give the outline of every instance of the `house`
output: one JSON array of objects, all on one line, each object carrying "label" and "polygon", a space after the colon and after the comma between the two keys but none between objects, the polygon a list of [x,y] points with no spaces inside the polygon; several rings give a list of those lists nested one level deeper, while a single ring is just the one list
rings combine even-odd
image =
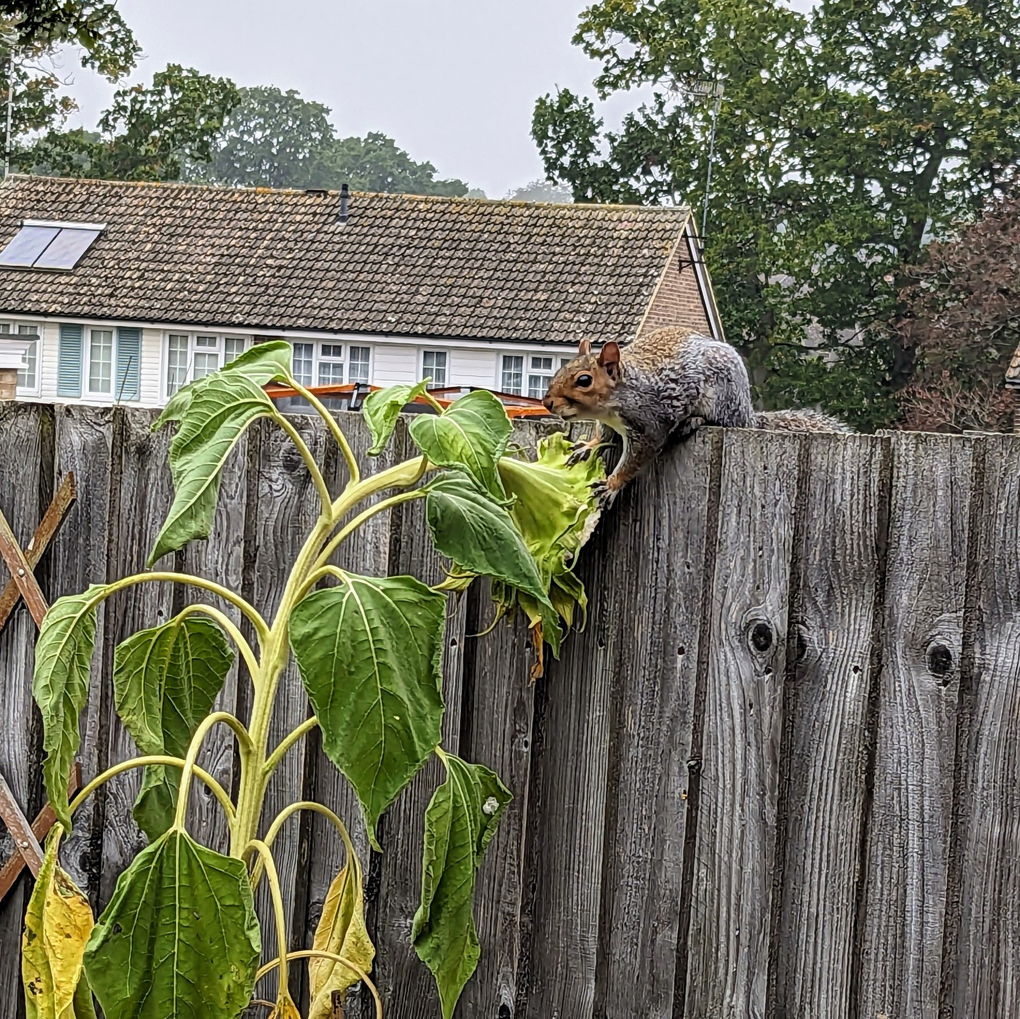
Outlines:
[{"label": "house", "polygon": [[721,326],[689,209],[547,204],[365,193],[229,188],[190,185],[73,180],[13,175],[0,186],[0,331],[28,343],[17,398],[68,403],[161,405],[186,382],[216,369],[255,342],[282,337],[294,345],[293,371],[304,385],[365,382],[380,386],[430,377],[435,385],[484,387],[507,393],[542,396],[548,380],[582,338],[625,340],[662,325],[678,323],[720,337]]}]

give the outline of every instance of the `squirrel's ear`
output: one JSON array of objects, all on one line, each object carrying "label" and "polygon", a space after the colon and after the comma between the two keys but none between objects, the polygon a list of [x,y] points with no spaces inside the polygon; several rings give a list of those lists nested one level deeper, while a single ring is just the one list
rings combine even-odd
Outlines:
[{"label": "squirrel's ear", "polygon": [[591,351],[591,343],[590,339],[582,339],[579,344],[578,351],[579,355],[588,355]]},{"label": "squirrel's ear", "polygon": [[612,341],[605,344],[601,349],[598,360],[598,364],[605,369],[610,378],[616,379],[619,371],[620,351],[617,343]]}]

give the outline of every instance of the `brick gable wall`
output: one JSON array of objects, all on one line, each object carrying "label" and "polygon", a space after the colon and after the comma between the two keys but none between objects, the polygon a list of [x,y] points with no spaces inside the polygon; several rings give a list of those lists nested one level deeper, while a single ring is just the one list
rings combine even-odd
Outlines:
[{"label": "brick gable wall", "polygon": [[709,336],[711,332],[705,308],[698,285],[695,268],[691,263],[691,256],[688,238],[684,236],[679,243],[650,306],[640,331],[641,335],[666,326],[684,326]]}]

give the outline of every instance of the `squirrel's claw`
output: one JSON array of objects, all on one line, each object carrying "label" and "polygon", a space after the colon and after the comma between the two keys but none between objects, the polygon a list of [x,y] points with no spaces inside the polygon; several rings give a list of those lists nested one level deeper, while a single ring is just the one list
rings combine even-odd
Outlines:
[{"label": "squirrel's claw", "polygon": [[566,460],[567,467],[572,467],[585,461],[591,456],[594,450],[594,446],[586,442],[580,442],[574,444]]},{"label": "squirrel's claw", "polygon": [[610,487],[607,480],[599,480],[592,484],[591,489],[600,510],[604,512],[609,510],[613,504],[619,491],[617,488]]}]

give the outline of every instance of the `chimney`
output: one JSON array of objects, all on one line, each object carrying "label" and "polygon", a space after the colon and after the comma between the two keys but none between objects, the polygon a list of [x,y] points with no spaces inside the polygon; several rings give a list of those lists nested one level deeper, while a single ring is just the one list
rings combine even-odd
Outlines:
[{"label": "chimney", "polygon": [[346,225],[349,215],[348,211],[349,201],[349,185],[346,183],[342,183],[340,193],[340,206],[339,221],[340,225]]}]

